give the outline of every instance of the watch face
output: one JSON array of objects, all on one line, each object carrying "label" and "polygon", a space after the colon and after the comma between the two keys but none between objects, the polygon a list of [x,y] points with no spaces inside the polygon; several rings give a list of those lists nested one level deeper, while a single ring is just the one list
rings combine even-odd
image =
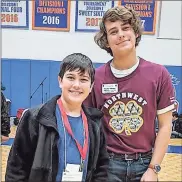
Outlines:
[{"label": "watch face", "polygon": [[161,170],[161,167],[159,165],[155,165],[154,168],[155,169],[157,173]]}]

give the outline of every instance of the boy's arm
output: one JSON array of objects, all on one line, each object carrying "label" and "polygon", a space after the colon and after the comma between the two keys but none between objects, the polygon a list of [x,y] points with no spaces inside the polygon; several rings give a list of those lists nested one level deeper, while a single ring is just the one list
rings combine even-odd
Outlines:
[{"label": "boy's arm", "polygon": [[[169,111],[169,112],[162,114],[158,116],[159,124],[159,131],[157,135],[157,137],[155,143],[153,155],[150,163],[154,165],[159,164],[157,165],[161,165],[162,161],[167,150],[168,145],[170,140],[172,124],[172,111]],[[149,168],[148,169],[144,174],[141,180],[142,181],[157,181],[157,174],[152,170],[154,169]]]},{"label": "boy's arm", "polygon": [[[175,101],[174,92],[174,88],[173,88],[170,76],[167,70],[163,69],[162,75],[158,89],[157,96],[158,94],[157,106],[157,110],[159,125],[159,131],[156,138],[155,142],[153,155],[150,163],[153,165],[160,165],[163,159],[166,152],[167,152],[167,148],[170,140],[172,125],[172,111],[174,108],[174,99]],[[148,169],[144,174],[141,180],[142,181],[157,181],[157,176],[154,171],[153,169],[149,168]]]}]

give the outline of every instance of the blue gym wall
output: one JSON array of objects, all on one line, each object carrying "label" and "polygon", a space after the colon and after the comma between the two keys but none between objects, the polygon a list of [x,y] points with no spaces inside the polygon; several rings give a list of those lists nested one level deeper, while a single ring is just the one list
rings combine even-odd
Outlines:
[{"label": "blue gym wall", "polygon": [[[45,61],[24,59],[2,59],[2,82],[6,89],[7,90],[3,91],[6,97],[11,100],[11,107],[10,112],[11,116],[15,116],[19,108],[26,108],[35,106],[43,102],[45,102],[52,97],[60,93],[60,91],[57,80],[58,72],[59,74],[60,62],[58,61],[47,60]],[[173,74],[172,81],[176,91],[176,97],[179,103],[179,113],[182,113],[182,66],[166,66],[166,67],[172,76]],[[99,67],[103,63],[94,63],[95,67]],[[43,91],[40,83],[45,79],[43,86]],[[31,95],[34,94],[31,99]],[[38,88],[39,84],[41,86]]]}]

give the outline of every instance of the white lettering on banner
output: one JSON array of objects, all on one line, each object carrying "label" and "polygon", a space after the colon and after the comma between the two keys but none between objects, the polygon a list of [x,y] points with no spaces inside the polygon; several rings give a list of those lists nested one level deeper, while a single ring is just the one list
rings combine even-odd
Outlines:
[{"label": "white lettering on banner", "polygon": [[57,17],[53,16],[43,16],[43,24],[55,24],[59,25],[60,21],[58,15]]}]

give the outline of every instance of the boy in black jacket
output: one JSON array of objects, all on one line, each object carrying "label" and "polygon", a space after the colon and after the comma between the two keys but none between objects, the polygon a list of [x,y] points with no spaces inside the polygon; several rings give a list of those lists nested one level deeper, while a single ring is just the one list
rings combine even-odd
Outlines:
[{"label": "boy in black jacket", "polygon": [[107,180],[108,155],[106,151],[105,141],[101,126],[100,120],[103,115],[99,110],[91,108],[85,108],[82,103],[88,95],[92,88],[95,72],[91,60],[86,56],[80,53],[76,53],[66,57],[63,61],[58,78],[59,84],[62,90],[62,94],[53,98],[43,105],[33,109],[26,110],[20,120],[15,139],[8,158],[5,180],[7,182],[15,182],[34,181],[41,182],[70,181],[99,182]]}]

